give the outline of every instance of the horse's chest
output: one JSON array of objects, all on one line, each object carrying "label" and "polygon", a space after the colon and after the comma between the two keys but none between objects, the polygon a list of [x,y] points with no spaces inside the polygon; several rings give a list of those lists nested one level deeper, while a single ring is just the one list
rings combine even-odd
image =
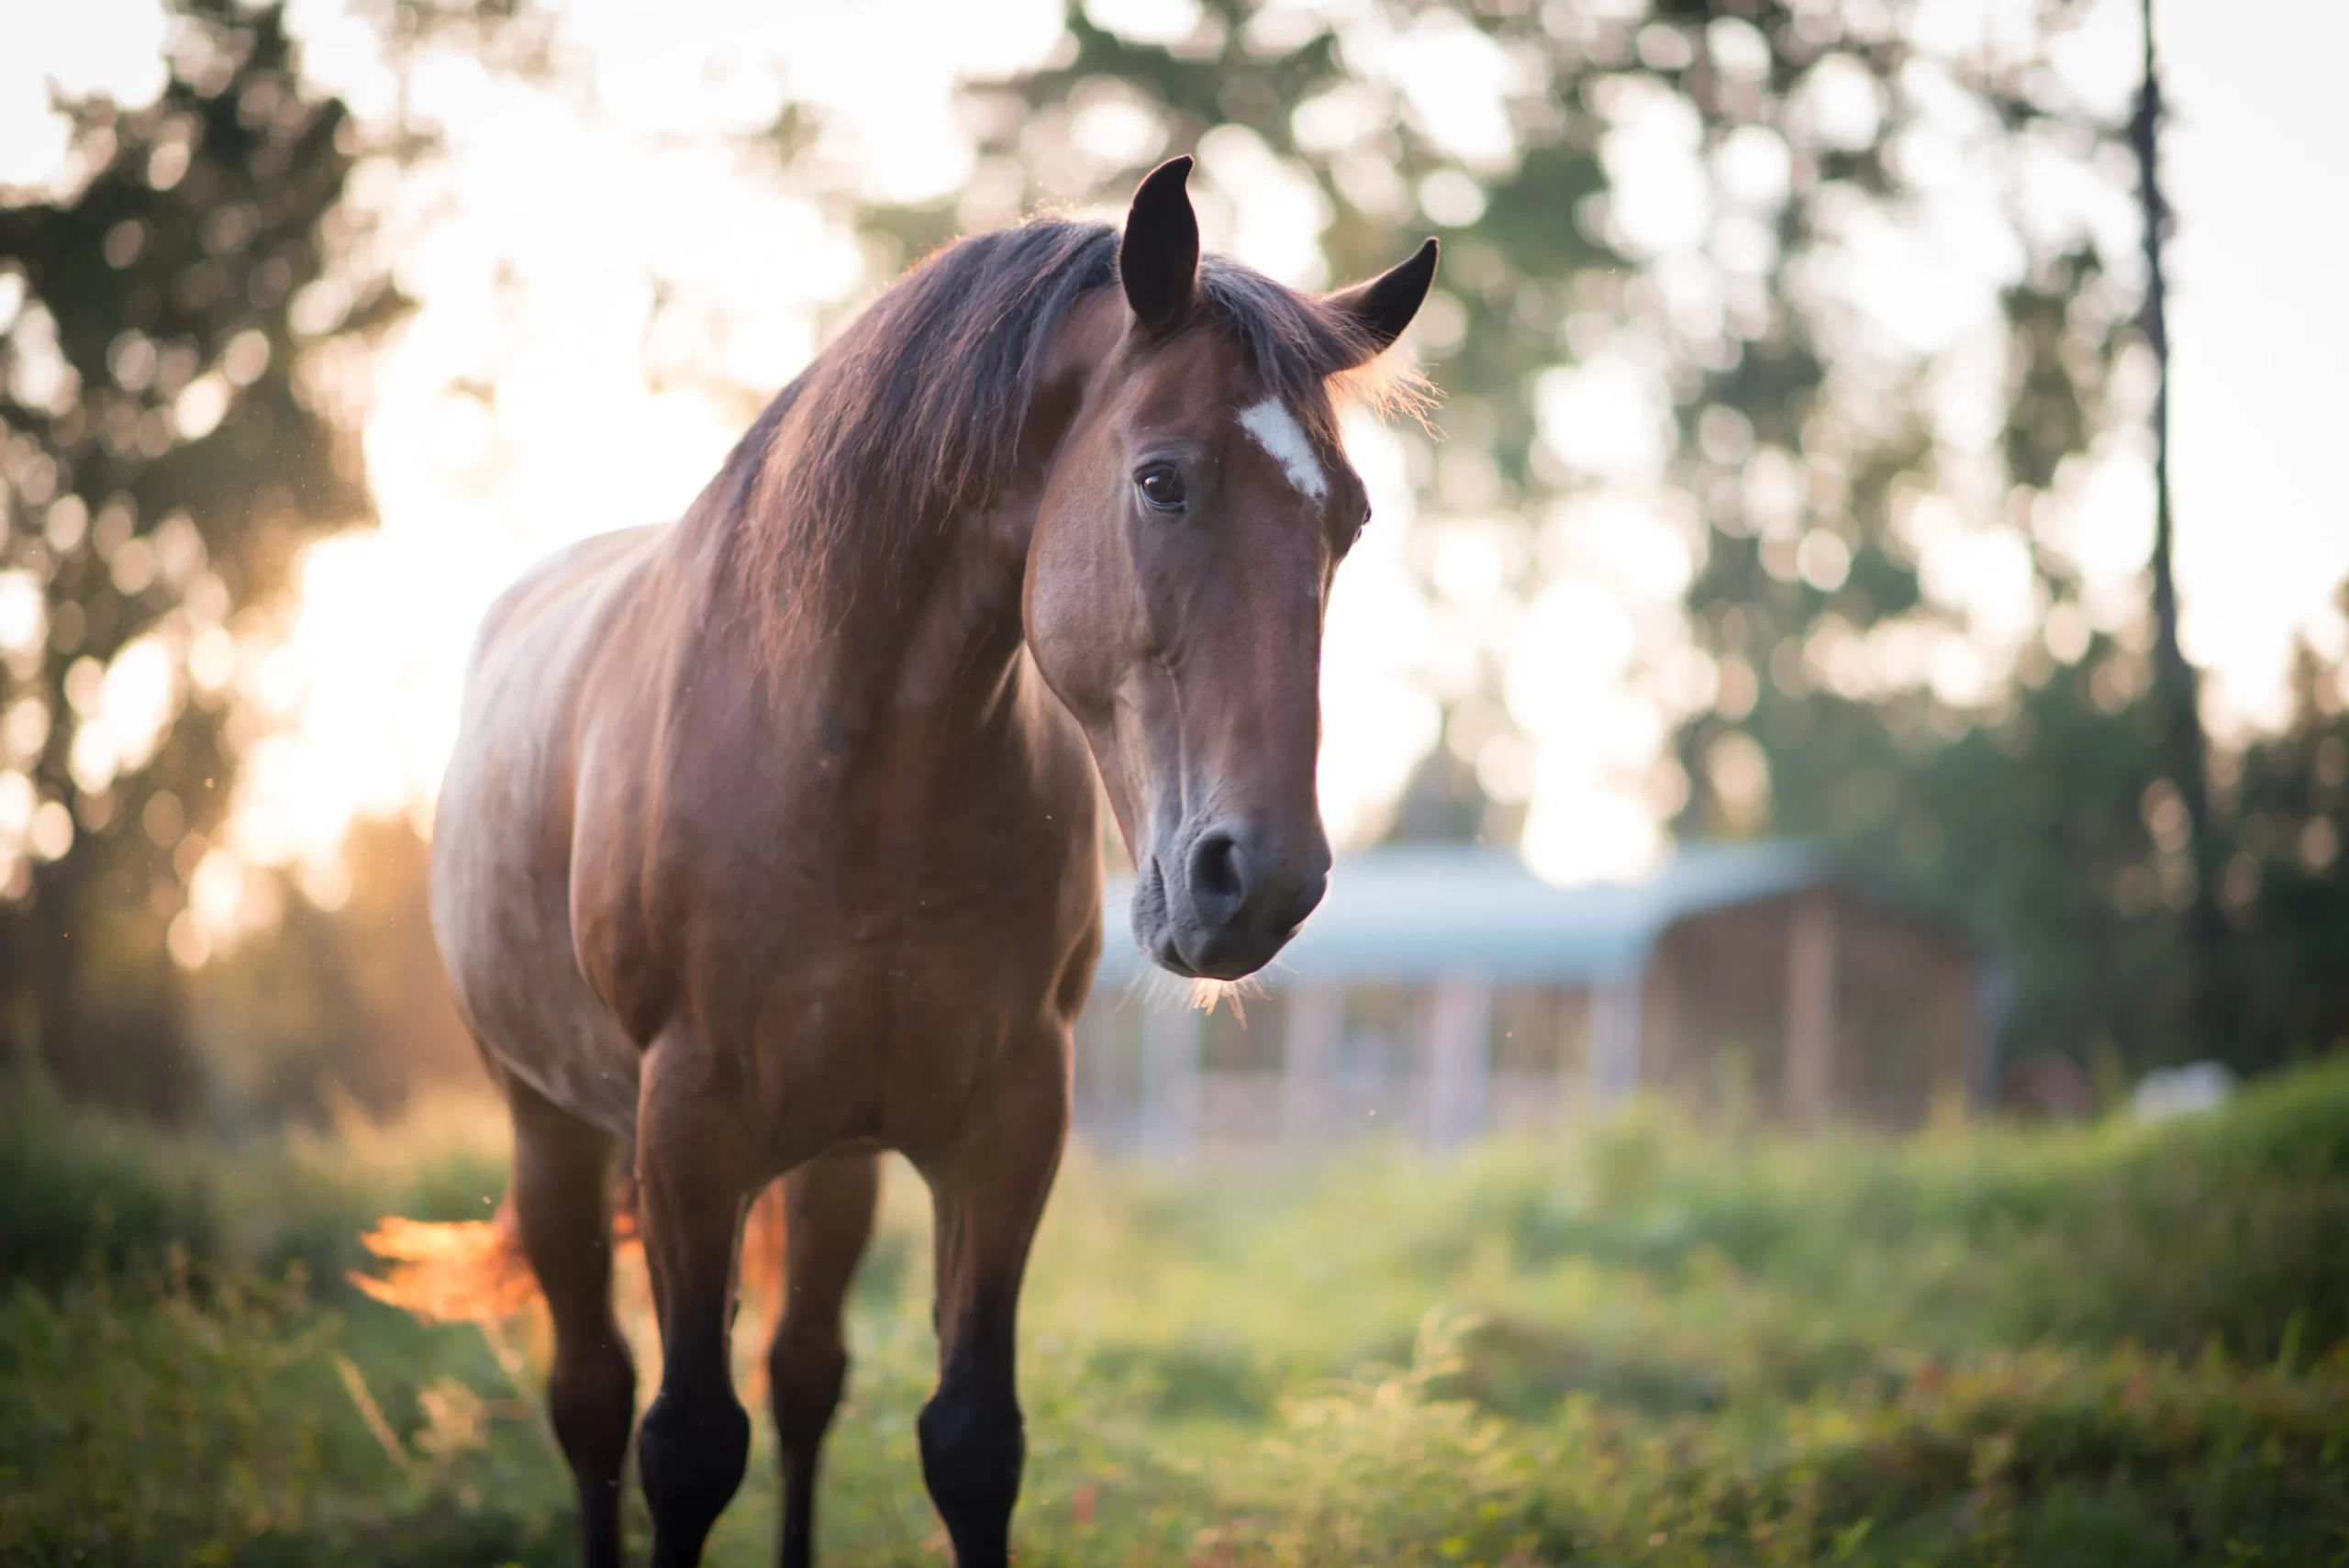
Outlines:
[{"label": "horse's chest", "polygon": [[1032,1015],[1052,984],[1060,958],[1075,936],[1072,915],[1050,887],[929,884],[899,890],[859,891],[852,877],[842,877],[842,892],[811,904],[802,918],[785,917],[765,934],[745,932],[722,960],[740,982],[782,1008],[805,1012],[810,1031],[821,1037],[840,1029],[874,1038],[988,1031],[1010,1018]]},{"label": "horse's chest", "polygon": [[947,1135],[978,1084],[1008,1063],[1062,1048],[1051,1008],[1068,951],[1080,935],[1063,929],[1057,910],[1011,900],[978,909],[915,899],[899,907],[845,906],[796,941],[743,944],[728,961],[741,1006],[715,1010],[730,1038],[718,1043],[723,1053],[743,1063],[766,1122],[781,1144],[806,1150],[868,1138],[914,1152]]},{"label": "horse's chest", "polygon": [[908,1149],[926,1140],[1007,1055],[1063,1051],[1071,954],[1090,951],[1100,900],[1087,769],[1078,748],[1023,742],[1006,762],[1000,746],[913,789],[906,781],[865,780],[855,789],[818,775],[804,748],[762,745],[760,756],[783,758],[755,795],[710,793],[740,768],[671,769],[660,788],[611,796],[608,811],[583,815],[574,843],[571,912],[589,983],[632,1038],[647,1047],[674,1029],[690,1029],[721,1071],[739,1079],[777,1147],[805,1153],[852,1139],[875,1139]]}]

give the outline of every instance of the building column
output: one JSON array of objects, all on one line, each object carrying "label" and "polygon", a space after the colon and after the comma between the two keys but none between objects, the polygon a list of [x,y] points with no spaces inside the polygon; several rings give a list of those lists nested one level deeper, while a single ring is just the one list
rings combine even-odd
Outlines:
[{"label": "building column", "polygon": [[1144,1153],[1159,1157],[1184,1157],[1196,1151],[1199,1135],[1201,1050],[1205,1015],[1186,1005],[1152,1000],[1145,1004],[1142,1024],[1141,1141]]},{"label": "building column", "polygon": [[1644,967],[1598,980],[1591,988],[1588,1051],[1588,1106],[1596,1115],[1625,1103],[1636,1091],[1640,1084]]},{"label": "building column", "polygon": [[1453,1148],[1481,1136],[1487,1125],[1493,991],[1489,982],[1471,975],[1440,978],[1433,991],[1430,1036],[1431,1051],[1428,1140],[1433,1148]]},{"label": "building column", "polygon": [[1814,893],[1797,898],[1789,926],[1785,1034],[1785,1105],[1789,1122],[1798,1129],[1810,1129],[1823,1125],[1832,1109],[1837,995],[1838,992],[1835,910],[1831,895]]},{"label": "building column", "polygon": [[1320,981],[1292,986],[1287,995],[1287,1022],[1284,1048],[1281,1129],[1284,1144],[1297,1148],[1318,1144],[1327,1136],[1342,1028],[1344,991],[1339,984]]},{"label": "building column", "polygon": [[1924,1118],[1929,1124],[1939,1117],[1965,1115],[1973,1109],[1970,1060],[1973,1052],[1975,979],[1969,955],[1956,951],[1941,959],[1936,982],[1937,992],[1935,1060]]},{"label": "building column", "polygon": [[1972,982],[1969,994],[1966,1080],[1970,1101],[1976,1108],[1987,1108],[1996,1103],[1999,1038],[2014,998],[2014,979],[2003,962],[1976,955],[1972,961]]},{"label": "building column", "polygon": [[1679,1048],[1678,973],[1671,947],[1660,940],[1651,952],[1648,967],[1641,987],[1641,1032],[1638,1067],[1634,1076],[1634,1084],[1643,1084],[1664,1096],[1686,1099],[1693,1089],[1685,1080],[1689,1065],[1681,1061]]}]

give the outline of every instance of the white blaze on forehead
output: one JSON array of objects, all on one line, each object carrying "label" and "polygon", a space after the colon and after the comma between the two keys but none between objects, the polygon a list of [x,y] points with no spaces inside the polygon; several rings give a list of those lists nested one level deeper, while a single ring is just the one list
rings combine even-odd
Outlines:
[{"label": "white blaze on forehead", "polygon": [[1282,465],[1292,484],[1308,498],[1320,499],[1327,492],[1327,481],[1305,432],[1279,397],[1272,397],[1239,412],[1239,422],[1248,434]]}]

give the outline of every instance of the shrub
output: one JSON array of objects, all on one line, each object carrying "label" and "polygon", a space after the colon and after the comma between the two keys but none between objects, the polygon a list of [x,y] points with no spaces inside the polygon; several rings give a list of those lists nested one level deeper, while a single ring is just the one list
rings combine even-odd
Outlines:
[{"label": "shrub", "polygon": [[[2332,1065],[2257,1087],[2219,1115],[2156,1126],[1973,1133],[1913,1142],[1712,1142],[1652,1111],[1568,1147],[1498,1144],[1444,1161],[1374,1148],[1276,1174],[1110,1166],[1074,1152],[1039,1242],[1021,1331],[1031,1463],[1017,1534],[1028,1563],[1950,1564],[2334,1562],[2349,1545],[2349,1068]],[[542,1337],[422,1327],[344,1288],[357,1234],[384,1214],[473,1218],[499,1189],[495,1113],[447,1107],[412,1124],[216,1144],[135,1130],[30,1093],[0,1101],[0,1562],[552,1563],[572,1558],[569,1486],[537,1409]],[[821,1531],[832,1562],[928,1563],[944,1549],[920,1489],[912,1419],[932,1380],[927,1204],[894,1168],[873,1253],[851,1303],[855,1373],[828,1453]],[[717,1564],[768,1561],[776,1501],[769,1454],[712,1540]],[[652,1389],[644,1303],[624,1309]]]}]

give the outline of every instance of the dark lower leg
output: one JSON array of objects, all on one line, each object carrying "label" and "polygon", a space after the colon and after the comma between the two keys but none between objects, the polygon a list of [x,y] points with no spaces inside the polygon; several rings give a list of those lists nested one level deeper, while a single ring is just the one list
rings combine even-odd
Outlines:
[{"label": "dark lower leg", "polygon": [[640,1203],[647,1262],[653,1283],[663,1354],[662,1385],[639,1429],[639,1469],[651,1520],[653,1568],[688,1568],[698,1562],[708,1532],[740,1484],[750,1446],[750,1422],[733,1390],[729,1354],[735,1255],[743,1205],[751,1184],[729,1107],[662,1093],[663,1041],[649,1054],[639,1119]]},{"label": "dark lower leg", "polygon": [[621,1559],[619,1506],[624,1463],[634,1411],[634,1369],[610,1306],[609,1139],[518,1085],[510,1093],[516,1135],[512,1199],[523,1247],[549,1306],[556,1342],[549,1389],[550,1415],[577,1490],[583,1562],[590,1568],[618,1568]]},{"label": "dark lower leg", "polygon": [[728,1385],[700,1377],[680,1379],[664,1375],[661,1389],[643,1418],[638,1438],[640,1471],[652,1524],[651,1561],[655,1568],[690,1568],[698,1563],[708,1534],[740,1485],[746,1469],[751,1439],[750,1418]]},{"label": "dark lower leg", "polygon": [[785,1178],[785,1299],[769,1356],[770,1383],[784,1488],[784,1515],[780,1561],[784,1568],[809,1568],[813,1553],[815,1490],[820,1445],[844,1387],[848,1361],[841,1333],[841,1306],[870,1234],[877,1186],[877,1162],[871,1155],[842,1155],[818,1160]]},{"label": "dark lower leg", "polygon": [[958,1568],[995,1568],[1008,1562],[1008,1531],[1024,1467],[1024,1422],[1016,1394],[1008,1310],[1000,1329],[967,1333],[942,1367],[939,1386],[920,1414],[918,1428],[925,1484],[952,1543]]},{"label": "dark lower leg", "polygon": [[1015,1388],[1016,1309],[1029,1247],[1059,1159],[1065,1125],[1064,1099],[1037,1095],[1015,1098],[1001,1116],[974,1118],[974,1127],[985,1129],[985,1145],[930,1174],[938,1218],[936,1244],[941,1379],[918,1424],[925,1482],[953,1546],[958,1568],[1002,1568],[1008,1561],[1008,1531],[1024,1466],[1024,1424]]},{"label": "dark lower leg", "polygon": [[781,1568],[808,1568],[813,1560],[816,1485],[821,1441],[845,1385],[848,1358],[840,1345],[787,1347],[780,1335],[772,1365],[774,1413],[776,1424],[784,1496],[780,1556]]}]

